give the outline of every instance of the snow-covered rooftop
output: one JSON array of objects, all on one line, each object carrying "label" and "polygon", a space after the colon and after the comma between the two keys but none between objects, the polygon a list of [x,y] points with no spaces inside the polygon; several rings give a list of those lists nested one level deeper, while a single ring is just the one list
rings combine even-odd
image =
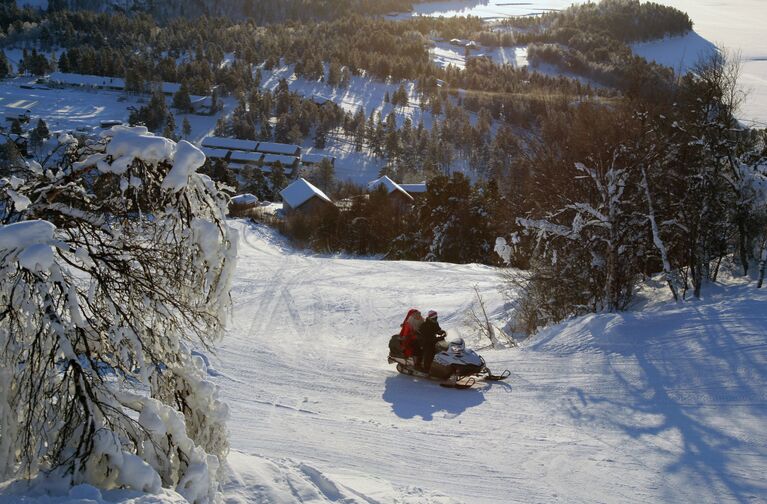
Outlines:
[{"label": "snow-covered rooftop", "polygon": [[301,147],[296,145],[270,142],[260,142],[255,150],[265,153],[274,154],[290,155],[295,156],[299,155],[301,151]]},{"label": "snow-covered rooftop", "polygon": [[299,178],[280,192],[280,194],[283,200],[287,205],[293,208],[297,208],[314,197],[318,197],[327,202],[332,203],[331,199],[321,190],[302,178]]},{"label": "snow-covered rooftop", "polygon": [[203,147],[249,151],[255,151],[258,146],[258,142],[251,140],[245,140],[225,137],[207,136],[202,140],[201,145]]},{"label": "snow-covered rooftop", "polygon": [[369,191],[375,191],[380,187],[384,187],[387,193],[391,194],[395,192],[399,192],[403,194],[408,198],[412,199],[412,196],[401,186],[388,177],[385,175],[380,178],[370,182],[369,181],[368,188]]},{"label": "snow-covered rooftop", "polygon": [[399,184],[400,187],[406,191],[411,194],[416,193],[425,193],[427,190],[427,182],[420,182],[422,183],[403,184]]},{"label": "snow-covered rooftop", "polygon": [[318,164],[325,159],[327,159],[334,163],[336,159],[334,156],[326,154],[318,153],[304,153],[301,158],[301,162],[309,164]]},{"label": "snow-covered rooftop", "polygon": [[[48,77],[48,81],[53,83],[78,86],[83,86],[98,87],[122,90],[125,89],[125,80],[121,78],[74,73],[56,72],[52,72]],[[161,82],[157,84],[163,93],[170,94],[176,93],[181,87],[181,83]]]},{"label": "snow-covered rooftop", "polygon": [[103,87],[117,89],[125,89],[125,80],[117,77],[110,77],[91,75],[73,73],[53,72],[48,76],[48,80],[53,83],[62,84],[82,86]]},{"label": "snow-covered rooftop", "polygon": [[254,195],[250,193],[246,193],[238,195],[231,198],[231,203],[239,205],[250,205],[258,203],[258,198]]}]

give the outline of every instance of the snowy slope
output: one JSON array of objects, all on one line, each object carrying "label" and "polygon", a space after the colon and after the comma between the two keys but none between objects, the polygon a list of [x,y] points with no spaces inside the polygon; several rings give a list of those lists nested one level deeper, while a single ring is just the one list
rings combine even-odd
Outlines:
[{"label": "snowy slope", "polygon": [[493,369],[511,368],[509,383],[483,384],[475,390],[455,391],[397,374],[386,362],[387,342],[409,306],[439,310],[444,329],[470,338],[461,313],[471,301],[473,285],[477,284],[494,316],[500,316],[503,301],[497,290],[499,280],[491,267],[310,256],[290,249],[270,231],[234,222],[242,234],[238,279],[232,294],[236,305],[232,329],[211,361],[210,371],[230,405],[233,480],[227,485],[229,502],[377,502],[649,502],[758,502],[767,500],[767,432],[764,428],[767,376],[767,294],[742,285],[709,290],[710,300],[678,306],[660,305],[640,312],[584,317],[546,331],[519,350],[482,351]]}]

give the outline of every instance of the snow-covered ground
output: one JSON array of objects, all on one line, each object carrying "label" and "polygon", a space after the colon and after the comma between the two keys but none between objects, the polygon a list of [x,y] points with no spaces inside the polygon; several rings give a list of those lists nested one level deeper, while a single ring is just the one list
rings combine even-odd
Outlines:
[{"label": "snow-covered ground", "polygon": [[688,66],[694,63],[702,52],[708,51],[711,43],[724,48],[728,51],[735,54],[739,53],[742,60],[740,85],[742,89],[747,95],[740,114],[745,122],[761,128],[767,127],[767,43],[765,39],[765,26],[767,26],[767,4],[762,0],[659,0],[660,3],[672,6],[688,13],[694,23],[695,32],[685,37],[652,43],[641,51],[648,51],[643,56],[668,62],[673,67]]},{"label": "snow-covered ground", "polygon": [[[518,68],[525,67],[528,65],[527,54],[527,47],[500,47],[496,48],[482,47],[478,50],[474,50],[469,53],[469,57],[487,56],[498,64],[508,64]],[[430,50],[433,61],[439,66],[444,68],[450,65],[460,68],[465,68],[466,62],[466,54],[464,48],[453,45],[449,42],[443,41],[435,41],[433,46]]]},{"label": "snow-covered ground", "polygon": [[[99,131],[101,120],[119,120],[127,123],[131,107],[139,108],[149,101],[149,95],[137,95],[116,91],[68,88],[58,89],[34,85],[35,79],[30,77],[18,77],[13,79],[0,80],[0,119],[5,127],[11,123],[5,122],[5,116],[22,114],[29,109],[33,125],[39,117],[44,119],[52,131],[85,132]],[[191,114],[177,114],[175,110],[171,110],[175,115],[177,133],[180,137],[183,118],[188,118],[193,131],[188,139],[192,141],[199,141],[214,130],[217,117]],[[222,101],[225,113],[230,113],[235,103],[235,99],[226,99]],[[35,86],[34,90],[21,86]],[[171,104],[171,97],[166,100]]]},{"label": "snow-covered ground", "polygon": [[[491,318],[501,319],[505,307],[496,270],[486,266],[407,262],[313,255],[291,249],[273,230],[239,221],[229,221],[240,233],[239,265],[232,293],[235,306],[231,328],[214,355],[203,355],[211,379],[219,386],[231,410],[229,472],[223,488],[225,504],[347,503],[636,503],[655,502],[746,503],[767,501],[767,432],[764,428],[767,401],[767,293],[742,280],[706,288],[704,300],[676,305],[665,301],[661,285],[646,284],[640,311],[581,317],[545,330],[516,349],[481,352],[494,370],[511,369],[508,382],[480,383],[470,390],[443,389],[435,383],[400,375],[386,362],[388,340],[409,307],[439,310],[444,329],[480,345],[463,318],[476,286],[485,299]],[[108,504],[179,504],[178,493],[145,495],[122,491],[100,492],[87,485],[45,496],[40,485],[32,491],[22,484],[0,487],[0,504]]]},{"label": "snow-covered ground", "polygon": [[547,330],[519,349],[482,352],[493,369],[511,369],[509,382],[479,385],[475,390],[455,391],[398,374],[386,361],[387,343],[409,306],[439,310],[442,325],[451,335],[474,336],[463,321],[477,284],[494,318],[502,316],[503,302],[495,269],[484,266],[382,261],[310,255],[292,250],[270,230],[235,222],[242,236],[237,278],[232,294],[235,304],[233,326],[211,361],[210,371],[230,406],[233,480],[227,485],[228,502],[618,502],[762,502],[767,498],[767,431],[763,428],[767,404],[767,292],[742,284],[707,289],[707,300],[676,306],[653,301],[644,311],[587,316]]}]

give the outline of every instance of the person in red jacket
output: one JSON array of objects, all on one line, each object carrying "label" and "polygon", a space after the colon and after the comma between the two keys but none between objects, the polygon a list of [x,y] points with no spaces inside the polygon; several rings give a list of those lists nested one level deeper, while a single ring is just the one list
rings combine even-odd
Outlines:
[{"label": "person in red jacket", "polygon": [[418,330],[423,322],[423,318],[419,310],[415,309],[410,309],[401,325],[400,338],[403,353],[405,357],[416,357],[416,360],[420,355],[420,346],[417,341]]}]

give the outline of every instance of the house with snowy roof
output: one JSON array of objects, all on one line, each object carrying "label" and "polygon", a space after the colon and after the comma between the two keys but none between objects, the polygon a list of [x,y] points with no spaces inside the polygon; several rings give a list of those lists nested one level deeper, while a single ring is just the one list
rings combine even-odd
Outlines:
[{"label": "house with snowy roof", "polygon": [[414,199],[404,188],[385,175],[375,180],[368,183],[368,191],[373,192],[379,190],[384,190],[387,194],[390,200],[396,205],[403,209],[409,206],[413,203]]},{"label": "house with snowy roof", "polygon": [[296,212],[308,213],[313,213],[329,206],[334,206],[332,200],[322,191],[307,181],[303,178],[298,178],[284,189],[280,192],[283,202],[283,207],[287,215]]}]

